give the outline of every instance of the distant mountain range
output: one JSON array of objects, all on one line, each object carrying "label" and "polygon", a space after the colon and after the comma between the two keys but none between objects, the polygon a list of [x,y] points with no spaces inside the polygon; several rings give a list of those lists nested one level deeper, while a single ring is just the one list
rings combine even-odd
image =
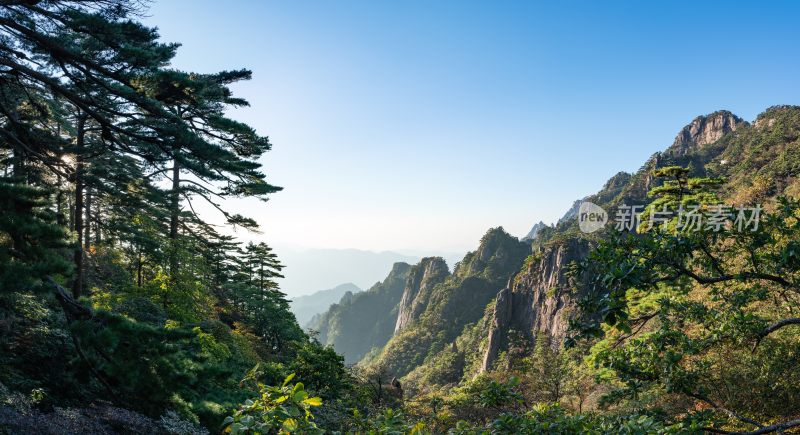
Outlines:
[{"label": "distant mountain range", "polygon": [[298,249],[276,246],[275,251],[282,262],[286,267],[283,271],[285,278],[278,280],[281,290],[291,298],[311,294],[322,289],[331,289],[343,283],[351,283],[361,289],[367,289],[385,278],[396,262],[415,264],[424,256],[442,256],[450,265],[461,259],[463,253],[428,252],[420,253],[413,251],[406,252],[386,251],[379,252],[355,249]]},{"label": "distant mountain range", "polygon": [[304,326],[317,314],[327,311],[330,306],[335,303],[340,301],[349,292],[350,296],[361,291],[359,287],[352,283],[342,284],[330,289],[318,291],[309,295],[295,297],[290,300],[290,309],[295,315],[299,324]]}]

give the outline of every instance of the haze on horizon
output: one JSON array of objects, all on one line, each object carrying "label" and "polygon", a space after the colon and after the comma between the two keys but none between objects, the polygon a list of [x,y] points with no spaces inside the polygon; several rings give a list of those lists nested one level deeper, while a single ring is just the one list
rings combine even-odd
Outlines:
[{"label": "haze on horizon", "polygon": [[163,40],[182,42],[174,67],[199,72],[244,68],[253,70],[253,80],[235,89],[253,105],[234,114],[270,137],[274,148],[263,160],[270,182],[286,188],[265,203],[247,199],[230,204],[235,210],[256,218],[263,227],[263,235],[239,234],[278,246],[431,252],[462,252],[476,248],[480,236],[489,228],[500,225],[520,237],[537,221],[555,222],[575,200],[597,190],[615,172],[636,170],[650,155],[669,146],[678,130],[697,116],[725,108],[750,121],[770,105],[800,103],[797,12],[800,4],[788,2],[727,4],[683,2],[655,5],[640,2],[574,3],[567,7],[545,3],[380,2],[265,2],[227,1],[221,14],[220,3],[210,1],[160,0],[152,4],[147,23],[159,27]]}]

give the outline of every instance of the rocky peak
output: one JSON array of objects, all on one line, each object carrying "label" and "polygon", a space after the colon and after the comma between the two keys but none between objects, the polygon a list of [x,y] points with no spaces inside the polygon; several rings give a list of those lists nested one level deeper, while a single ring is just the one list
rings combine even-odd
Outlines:
[{"label": "rocky peak", "polygon": [[516,261],[517,257],[524,258],[530,251],[530,245],[509,234],[501,226],[489,230],[481,239],[480,245],[476,251],[468,253],[461,262],[457,264],[454,274],[463,278],[470,276],[483,275],[488,272],[492,274],[510,274],[516,270],[508,270],[519,266]]},{"label": "rocky peak", "polygon": [[572,219],[576,217],[579,209],[580,205],[586,198],[582,198],[584,199],[579,199],[574,201],[572,205],[562,217],[558,220],[557,225],[559,225]]},{"label": "rocky peak", "polygon": [[527,240],[531,240],[535,239],[539,232],[540,231],[547,226],[542,220],[534,225],[526,236],[522,239],[523,241]]},{"label": "rocky peak", "polygon": [[701,148],[718,140],[728,133],[735,130],[740,127],[748,123],[730,112],[723,110],[704,116],[699,116],[681,130],[676,137],[674,142],[670,148],[676,155],[682,156],[695,149]]},{"label": "rocky peak", "polygon": [[401,276],[407,274],[409,270],[412,266],[404,262],[395,262],[392,267],[391,271],[387,277],[387,279],[394,277]]},{"label": "rocky peak", "polygon": [[624,171],[620,171],[608,180],[604,185],[602,190],[608,191],[609,190],[618,190],[626,185],[630,181],[632,174]]},{"label": "rocky peak", "polygon": [[418,264],[412,267],[409,273],[400,303],[398,307],[398,315],[395,328],[395,334],[405,327],[412,321],[419,317],[427,305],[434,286],[443,282],[449,275],[448,267],[444,259],[440,257],[425,257]]}]

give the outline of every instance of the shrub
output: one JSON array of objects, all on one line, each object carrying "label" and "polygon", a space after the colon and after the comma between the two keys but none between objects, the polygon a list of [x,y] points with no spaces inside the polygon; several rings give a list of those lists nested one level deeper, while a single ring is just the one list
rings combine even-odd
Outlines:
[{"label": "shrub", "polygon": [[278,387],[259,384],[259,396],[254,400],[249,399],[231,416],[227,417],[224,422],[226,433],[236,434],[247,434],[270,433],[286,434],[296,432],[311,434],[321,432],[313,421],[311,408],[322,404],[322,400],[318,397],[309,397],[302,383],[290,384],[295,375],[291,374],[284,381],[282,386]]}]

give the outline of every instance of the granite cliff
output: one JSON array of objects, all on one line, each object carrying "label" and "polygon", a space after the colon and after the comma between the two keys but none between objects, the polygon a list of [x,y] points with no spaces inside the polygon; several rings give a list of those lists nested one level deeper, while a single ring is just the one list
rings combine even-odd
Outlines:
[{"label": "granite cliff", "polygon": [[394,376],[401,377],[423,364],[427,359],[453,347],[453,340],[460,335],[465,327],[484,317],[486,305],[492,300],[514,272],[518,270],[526,256],[530,253],[530,246],[505,232],[502,228],[493,228],[484,235],[477,250],[469,253],[456,265],[452,274],[447,274],[444,261],[436,257],[423,259],[409,274],[399,312],[397,327],[394,335],[380,352],[367,360],[366,364],[382,366]]},{"label": "granite cliff", "polygon": [[394,332],[396,334],[413,321],[417,319],[425,310],[428,304],[435,285],[442,283],[450,274],[446,262],[440,257],[428,257],[422,259],[418,264],[412,267],[409,273],[400,303],[399,302],[397,320],[395,325]]},{"label": "granite cliff", "polygon": [[556,244],[530,256],[523,266],[520,272],[510,279],[508,285],[497,294],[494,309],[491,314],[491,325],[480,371],[489,370],[497,359],[499,353],[508,347],[510,331],[516,331],[531,343],[539,334],[545,334],[553,344],[560,343],[566,335],[567,321],[572,312],[575,300],[567,273],[570,264],[586,255],[589,245],[586,241],[578,239],[569,239],[561,243]]}]

